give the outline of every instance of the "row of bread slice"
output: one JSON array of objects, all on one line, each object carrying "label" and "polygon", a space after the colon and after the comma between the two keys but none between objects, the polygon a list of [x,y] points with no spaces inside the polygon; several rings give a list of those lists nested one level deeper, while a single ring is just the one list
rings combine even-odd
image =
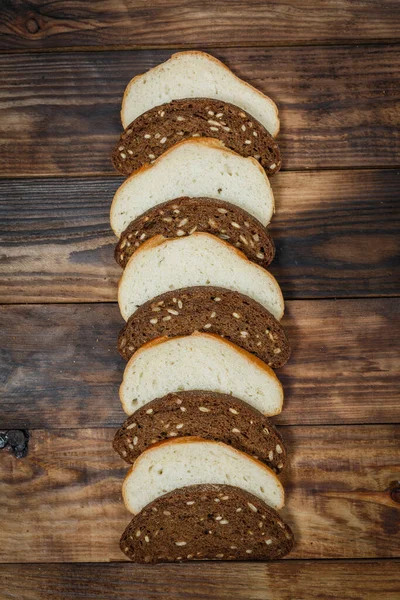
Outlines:
[{"label": "row of bread slice", "polygon": [[282,317],[284,308],[282,293],[276,280],[267,270],[251,261],[241,252],[228,243],[211,234],[196,232],[189,236],[170,238],[155,236],[144,242],[129,260],[120,280],[118,291],[118,300],[121,313],[127,324],[119,336],[119,348],[122,355],[128,359],[140,345],[164,335],[186,335],[201,330],[219,334],[254,354],[275,368],[282,366],[288,359],[290,352],[288,342],[279,321]]},{"label": "row of bread slice", "polygon": [[[283,469],[286,459],[286,450],[280,435],[264,414],[272,415],[280,412],[283,398],[282,388],[273,371],[263,362],[219,336],[198,333],[190,336],[170,338],[150,342],[134,353],[126,367],[121,390],[121,399],[129,417],[115,435],[114,447],[121,457],[132,465],[123,485],[123,497],[127,509],[135,515],[121,538],[121,549],[132,561],[147,562],[204,559],[267,559],[281,557],[293,547],[293,534],[277,512],[284,505],[284,491],[276,475]],[[248,528],[245,540],[238,535],[238,523],[243,524],[244,517]],[[221,497],[215,494],[214,486],[222,490]],[[172,528],[173,539],[166,535]],[[245,515],[236,514],[237,510],[245,511]]]},{"label": "row of bread slice", "polygon": [[279,122],[277,108],[271,99],[237,77],[222,63],[206,53],[190,51],[175,54],[167,61],[132,79],[125,92],[121,112],[122,123],[125,130],[115,148],[113,155],[113,164],[122,174],[126,175],[146,164],[151,163],[167,150],[179,141],[194,138],[209,137],[219,139],[227,147],[244,156],[251,156],[261,163],[268,173],[272,174],[281,168],[279,150],[274,138],[279,129]]},{"label": "row of bread slice", "polygon": [[[265,411],[280,412],[282,390],[276,377],[268,367],[243,349],[223,338],[229,331],[235,342],[248,338],[249,317],[234,310],[231,318],[244,321],[242,330],[227,320],[227,309],[234,303],[245,313],[249,300],[257,317],[264,318],[266,339],[274,342],[269,349],[274,359],[287,347],[278,322],[283,312],[283,303],[279,288],[273,277],[250,260],[266,265],[273,256],[273,244],[254,213],[258,210],[267,224],[273,211],[273,199],[268,180],[256,161],[235,155],[213,140],[189,140],[171,148],[150,167],[138,170],[117,192],[112,207],[112,221],[115,232],[121,236],[116,251],[117,262],[126,267],[119,289],[119,300],[122,314],[128,322],[120,336],[120,351],[129,359],[121,389],[121,399],[128,415],[135,411],[118,432],[114,445],[123,457],[134,464],[124,483],[124,496],[127,507],[135,514],[151,502],[151,513],[157,513],[157,505],[168,497],[175,505],[184,491],[195,495],[195,500],[186,503],[186,507],[195,505],[197,500],[211,501],[203,486],[211,479],[225,487],[233,475],[234,494],[254,493],[277,509],[283,504],[283,491],[274,473],[266,464],[278,471],[283,467],[285,456],[283,444],[274,428],[249,400],[253,392],[251,378],[256,373],[274,390],[277,381],[279,390]],[[135,531],[136,543],[128,542],[135,519],[121,540],[121,548],[129,555],[144,544],[143,560],[147,562],[162,559],[154,549],[150,550],[150,530],[146,536]],[[204,319],[204,299],[216,303],[224,300],[222,311],[210,310],[210,320],[218,315],[218,326],[204,322],[204,328],[220,335],[188,334],[198,329],[198,323],[191,323],[191,308],[197,318]],[[183,297],[188,302],[186,326],[178,330],[171,324],[174,337],[170,339],[157,339],[168,321],[179,315],[183,308]],[[243,419],[249,418],[248,434],[234,426],[216,441],[216,422],[230,424],[234,415],[244,425]],[[245,183],[256,200],[249,214],[245,212],[235,185]],[[190,200],[193,207],[193,198],[203,210],[203,223],[190,224]],[[179,408],[180,423],[166,422],[162,418],[172,401]],[[175,104],[160,111],[149,110],[155,122],[184,108]],[[216,176],[210,193],[202,182],[200,174],[213,169]],[[215,211],[233,217],[225,230],[210,213]],[[172,455],[177,467],[174,478],[161,467],[154,471],[164,461],[170,467]],[[231,469],[239,461],[246,473],[241,484]],[[194,511],[185,515],[187,522],[198,526],[203,519]],[[204,391],[210,370],[217,374],[217,384]],[[225,364],[226,377],[218,377],[220,362],[215,362],[216,352]],[[214,236],[215,234],[246,251],[248,258]],[[205,558],[222,558],[208,542]],[[238,387],[238,365],[249,378]],[[273,526],[285,529],[277,514],[272,514]],[[219,268],[222,263],[234,276],[234,282]],[[249,268],[252,279],[247,287],[242,284]],[[264,462],[250,456],[252,444]],[[147,334],[140,339],[145,345],[138,349],[138,336],[144,328]],[[138,488],[149,491],[143,500],[137,493]],[[216,516],[216,522],[227,526],[228,519]],[[230,396],[236,385],[240,399]],[[269,449],[266,454],[263,436],[267,436]],[[133,141],[139,129],[127,133]],[[264,541],[267,546],[279,541],[268,538]],[[256,398],[256,402],[265,403],[266,395]],[[163,216],[163,232],[156,229]],[[201,415],[200,419],[190,415],[190,409]],[[255,139],[261,131],[252,125]],[[143,327],[148,318],[153,330]],[[192,371],[184,373],[188,359]],[[185,559],[172,553],[170,560]],[[243,229],[235,238],[233,229]],[[283,544],[275,546],[278,556]],[[146,509],[137,517],[143,521]],[[262,250],[256,246],[262,237]],[[286,541],[292,537],[286,528]],[[264,348],[265,341],[254,342]],[[179,187],[183,198],[176,197]],[[160,396],[155,395],[158,382]],[[244,120],[241,127],[251,126]],[[220,325],[221,317],[225,317],[225,324]],[[195,390],[198,381],[201,392]],[[179,541],[177,548],[187,543]]]},{"label": "row of bread slice", "polygon": [[[269,421],[257,408],[274,415],[281,410],[283,396],[282,389],[273,371],[261,361],[219,337],[208,334],[195,334],[187,337],[158,340],[144,346],[133,355],[126,368],[120,394],[125,408],[131,415],[115,436],[114,447],[125,460],[134,464],[124,482],[123,495],[126,506],[135,516],[121,538],[121,548],[131,560],[148,562],[202,559],[276,558],[290,551],[293,544],[293,534],[276,511],[283,506],[283,489],[274,472],[282,471],[286,458],[286,451],[280,435]],[[239,539],[237,529],[230,515],[240,509],[248,512],[249,503],[257,515],[246,513],[252,524],[248,531],[256,530],[256,538]],[[218,496],[210,492],[209,482],[224,487],[220,508]],[[169,544],[165,534],[172,526],[176,543]],[[243,523],[242,515],[237,515],[236,522]],[[260,519],[267,518],[260,531]],[[199,511],[205,502],[209,509]],[[226,552],[236,546],[237,552]],[[207,530],[201,527],[208,520]],[[221,389],[226,393],[217,393],[215,389]],[[196,548],[195,557],[191,548]],[[170,503],[174,511],[168,510]]]},{"label": "row of bread slice", "polygon": [[[121,389],[121,400],[129,413],[142,403],[146,406],[155,398],[162,397],[172,391],[187,389],[212,389],[241,398],[249,405],[254,405],[268,414],[280,413],[282,402],[282,389],[276,376],[265,364],[243,350],[219,336],[207,334],[195,334],[190,336],[175,337],[146,344],[133,354],[126,368]],[[178,289],[149,300],[147,307],[142,305],[131,315],[128,326],[142,313],[154,323],[163,311],[163,305],[168,295],[175,308],[167,308],[165,317],[173,319],[183,308],[184,290]],[[185,294],[190,295],[199,290],[199,306],[204,307],[204,292],[211,292],[209,299],[217,310],[210,312],[210,321],[221,308],[225,312],[224,301],[233,299],[236,303],[241,295],[234,291],[203,286],[199,288],[188,287]],[[249,298],[240,305],[240,312],[231,312],[232,323],[251,324],[251,319],[244,319],[243,308],[248,306]],[[176,424],[183,429],[171,429],[166,432],[166,437],[174,437],[180,433],[196,435],[183,427],[183,422]],[[284,446],[278,443],[268,453],[268,461],[272,462],[276,457],[276,446],[281,451]],[[171,273],[177,273],[173,268],[179,255],[190,258],[187,252],[183,251],[170,260]],[[134,435],[128,440],[128,448],[139,445],[140,436]],[[181,478],[172,485],[181,488],[194,483]],[[268,274],[263,269],[240,257],[261,275]],[[148,453],[157,441],[159,431],[154,430]],[[182,240],[178,238],[175,242],[195,244],[196,236]],[[263,332],[265,338],[270,341],[272,322],[268,322],[269,329]],[[225,479],[219,480],[216,472],[209,481],[216,483],[225,483]],[[210,238],[227,251],[226,244],[204,234],[198,234]],[[141,278],[133,270],[132,283],[141,283]],[[193,465],[190,456],[185,452],[188,462],[187,469],[191,471]],[[155,498],[161,493],[166,493],[166,487],[155,489]],[[231,434],[236,436],[241,434],[239,427],[232,427]],[[127,479],[136,481],[136,472],[132,471]],[[148,406],[144,412],[152,415],[154,408]],[[207,408],[202,406],[198,409],[201,416]],[[147,553],[147,557],[155,561],[156,555]],[[270,315],[274,325],[279,327],[279,322]],[[241,460],[247,460],[248,454],[241,454]],[[162,256],[161,264],[165,263],[168,256]],[[142,486],[139,480],[133,489]],[[237,253],[229,247],[228,254]],[[260,305],[254,301],[258,314]],[[151,264],[158,264],[157,256]],[[231,421],[232,411],[226,421]],[[229,326],[225,326],[224,332],[229,331]],[[191,310],[188,317],[193,321]],[[131,330],[131,339],[136,339]],[[195,484],[204,483],[195,479]],[[136,543],[129,548],[138,548]],[[278,469],[284,465],[278,462]],[[170,245],[175,240],[167,240]],[[153,272],[145,268],[144,272]],[[218,403],[218,399],[214,398],[214,403]],[[235,485],[240,483],[232,479]],[[135,261],[135,254],[130,260]],[[160,280],[156,276],[153,281]],[[247,336],[239,339],[247,340]]]},{"label": "row of bread slice", "polygon": [[[202,196],[175,198],[178,193],[197,193],[186,186],[177,187],[174,182],[177,169],[183,183],[190,181],[190,169],[197,172],[198,193],[212,193],[202,182],[214,181],[212,177],[200,177],[204,165],[198,156],[206,157],[214,167],[220,160],[221,174],[226,175],[230,186],[232,172],[241,180],[244,174],[261,177],[261,182],[269,185],[268,180],[257,165],[219,147],[201,140],[182,143],[165,155],[157,165],[164,174],[151,173],[156,165],[131,177],[116,194],[110,215],[136,217],[122,233],[116,248],[116,257],[125,270],[121,278],[118,297],[121,313],[128,322],[129,344],[125,332],[120,337],[121,342],[120,351],[128,359],[137,347],[137,341],[144,343],[162,335],[168,319],[181,326],[174,335],[186,335],[202,328],[197,319],[182,329],[182,319],[173,318],[181,314],[179,306],[167,308],[169,315],[150,315],[147,320],[148,336],[140,335],[139,323],[143,324],[144,315],[135,312],[161,312],[161,308],[147,306],[156,296],[160,306],[169,300],[163,296],[173,290],[182,290],[195,286],[223,287],[254,300],[253,307],[254,323],[260,324],[274,317],[278,321],[283,315],[283,300],[277,281],[262,267],[268,265],[274,253],[272,240],[260,222],[240,206],[241,200],[250,200],[249,206],[256,206],[257,202],[251,203],[257,196],[250,191],[258,186],[248,185],[244,192],[233,185],[237,197],[234,203]],[[279,367],[288,359],[288,351],[277,356],[283,346],[275,348],[270,327],[266,326],[261,331],[270,337],[271,344],[266,354],[262,347],[264,341],[257,340],[255,348],[249,349],[254,339],[243,326],[233,338],[222,328],[219,314],[216,321],[206,320],[203,325],[255,354],[272,366]],[[270,189],[261,187],[258,195],[258,208],[267,210],[269,219],[273,211],[273,198],[264,193]],[[216,194],[224,190],[222,181],[214,185]],[[193,297],[193,314],[198,315]],[[227,316],[242,314],[239,309]],[[173,185],[169,191],[163,183]],[[285,337],[282,329],[279,338]],[[229,192],[225,197],[232,200]],[[114,225],[116,233],[121,231]],[[239,304],[247,302],[241,298]],[[143,181],[145,174],[150,176]]]}]

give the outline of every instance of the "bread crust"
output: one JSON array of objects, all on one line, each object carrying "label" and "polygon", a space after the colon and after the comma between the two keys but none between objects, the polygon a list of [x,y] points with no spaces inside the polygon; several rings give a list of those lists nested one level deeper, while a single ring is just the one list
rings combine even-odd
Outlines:
[{"label": "bread crust", "polygon": [[142,461],[147,460],[150,454],[162,447],[167,447],[197,443],[203,443],[216,448],[228,449],[237,455],[238,459],[252,462],[271,476],[280,492],[280,502],[276,510],[281,509],[284,505],[284,489],[279,479],[274,471],[269,467],[257,459],[221,442],[192,436],[171,439],[159,442],[149,448],[139,456],[129,470],[123,482],[122,494],[125,507],[133,514],[137,514],[131,507],[127,497],[127,484],[129,479],[135,472]]},{"label": "bread crust", "polygon": [[200,337],[204,339],[210,339],[215,340],[220,344],[228,346],[240,354],[243,358],[263,371],[277,384],[280,394],[280,405],[278,410],[267,416],[273,416],[280,413],[282,410],[284,394],[282,385],[275,373],[272,369],[257,357],[229,341],[224,339],[217,335],[199,332],[195,332],[188,336],[178,336],[174,338],[163,337],[157,338],[143,345],[129,360],[125,369],[122,383],[120,387],[120,399],[124,410],[129,416],[131,412],[128,408],[128,401],[124,398],[123,387],[124,381],[129,368],[137,359],[143,353],[152,348],[164,343],[172,343],[179,339]]},{"label": "bread crust", "polygon": [[201,51],[193,50],[173,53],[170,58],[159,65],[157,65],[144,73],[137,75],[131,79],[126,88],[123,97],[121,111],[121,121],[124,128],[130,124],[124,122],[123,114],[128,95],[132,86],[143,77],[156,70],[168,62],[175,62],[182,55],[190,56],[191,55],[196,55],[205,57],[213,62],[228,72],[233,78],[265,100],[270,104],[274,111],[276,119],[276,127],[274,131],[269,132],[274,138],[278,135],[280,128],[280,123],[277,106],[273,100],[268,96],[259,91],[259,90],[236,75],[222,62],[220,60],[209,54]]},{"label": "bread crust", "polygon": [[[245,254],[225,241],[211,234],[202,232],[195,232],[190,237],[192,238],[207,239],[213,242],[217,241],[220,244],[237,258],[241,259],[252,268],[258,269],[263,275],[270,279],[271,283],[276,289],[279,295],[279,314],[275,317],[279,322],[282,318],[284,313],[284,300],[282,292],[278,283],[272,274],[264,268],[249,260]],[[121,289],[124,278],[128,276],[129,268],[141,253],[145,252],[168,243],[179,243],[179,241],[183,241],[188,238],[165,238],[164,236],[158,235],[144,242],[130,258],[122,275],[118,283],[118,302],[120,306],[122,302],[121,293]],[[126,322],[131,314],[126,318],[122,315]]]}]

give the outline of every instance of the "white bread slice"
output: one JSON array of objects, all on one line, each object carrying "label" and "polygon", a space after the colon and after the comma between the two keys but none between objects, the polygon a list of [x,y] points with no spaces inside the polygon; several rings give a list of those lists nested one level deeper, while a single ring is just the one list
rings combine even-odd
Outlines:
[{"label": "white bread slice", "polygon": [[196,390],[212,391],[233,395],[268,416],[272,416],[281,413],[283,401],[283,389],[274,371],[258,358],[221,337],[211,334],[196,332],[189,336],[169,338],[159,338],[144,345],[134,354],[126,365],[120,390],[120,398],[124,411],[129,415],[150,401],[172,392]]},{"label": "white bread slice", "polygon": [[279,321],[283,315],[284,305],[282,293],[276,280],[267,270],[249,260],[243,253],[226,242],[208,233],[197,232],[189,236],[174,238],[165,238],[161,235],[155,236],[146,242],[131,256],[119,282],[118,295],[119,308],[125,321],[143,304],[159,295],[169,291],[194,286],[212,286],[225,288],[242,293],[260,303]]},{"label": "white bread slice", "polygon": [[[133,514],[139,513],[144,507],[157,498],[175,489],[198,484],[223,484],[239,487],[253,494],[275,509],[280,509],[284,504],[284,490],[276,474],[267,466],[250,456],[223,443],[194,437],[185,437],[174,440],[167,440],[150,448],[138,457],[125,479],[123,485],[123,497],[126,508]],[[216,502],[216,509],[224,510],[222,506],[218,507]]]},{"label": "white bread slice", "polygon": [[245,110],[255,118],[275,137],[279,131],[279,121],[277,107],[271,99],[252,86],[235,76],[230,69],[220,61],[212,56],[203,52],[195,51],[187,51],[173,54],[169,60],[132,79],[126,88],[123,99],[121,114],[121,118],[124,129],[137,117],[152,108],[175,99],[206,97],[229,102]]},{"label": "white bread slice", "polygon": [[220,140],[209,138],[193,138],[179,143],[173,146],[163,154],[152,164],[141,168],[132,174],[119,188],[115,194],[111,208],[110,218],[112,229],[118,237],[133,220],[151,208],[165,202],[182,196],[215,198],[229,202],[242,208],[254,216],[264,225],[270,223],[274,210],[274,199],[269,181],[261,165],[253,157],[245,158],[226,148]]}]

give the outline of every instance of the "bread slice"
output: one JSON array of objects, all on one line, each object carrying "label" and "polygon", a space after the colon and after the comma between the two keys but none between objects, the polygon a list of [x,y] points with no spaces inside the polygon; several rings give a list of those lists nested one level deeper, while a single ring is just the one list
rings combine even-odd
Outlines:
[{"label": "bread slice", "polygon": [[206,53],[197,51],[187,51],[173,54],[169,60],[132,79],[125,90],[122,105],[121,118],[124,129],[140,115],[152,108],[175,99],[207,97],[231,103],[245,110],[261,123],[271,135],[276,136],[279,130],[279,121],[277,107],[271,99],[252,86],[246,83],[233,74],[223,63]]},{"label": "bread slice", "polygon": [[122,175],[129,175],[144,165],[152,162],[173,145],[191,137],[207,137],[219,139],[227,147],[243,156],[256,158],[270,177],[280,169],[281,161],[278,144],[261,123],[240,108],[229,103],[208,98],[194,98],[177,100],[156,106],[138,117],[125,129],[114,149],[112,156],[113,165]]},{"label": "bread slice", "polygon": [[294,542],[293,534],[289,526],[285,524],[276,511],[268,506],[257,497],[239,488],[227,485],[195,485],[175,490],[155,500],[132,519],[121,538],[120,545],[122,552],[134,562],[147,563],[201,560],[272,560],[281,558],[292,550]]},{"label": "bread slice", "polygon": [[207,286],[220,287],[239,292],[258,302],[278,320],[282,318],[284,310],[283,296],[276,280],[269,272],[248,260],[244,254],[222,240],[210,234],[196,232],[190,236],[168,239],[157,235],[144,244],[130,259],[119,282],[118,301],[122,316],[126,320],[144,303],[168,291],[195,286]]},{"label": "bread slice", "polygon": [[232,396],[206,391],[188,391],[167,394],[166,396],[154,400],[139,409],[127,419],[115,435],[113,445],[116,452],[128,463],[132,463],[145,451],[150,447],[169,438],[194,436],[223,442],[258,459],[278,473],[283,469],[286,461],[286,450],[281,437],[276,429],[266,417],[246,403]]},{"label": "bread slice", "polygon": [[122,383],[120,387],[120,400],[125,411],[129,416],[139,408],[156,398],[162,397],[171,392],[194,390],[213,391],[232,395],[244,401],[267,416],[277,415],[282,411],[283,395],[282,386],[271,368],[254,356],[218,336],[204,333],[195,333],[187,337],[161,338],[145,345],[132,356],[125,369]]},{"label": "bread slice", "polygon": [[158,158],[152,165],[143,167],[131,175],[117,190],[112,203],[110,217],[112,229],[118,237],[134,219],[153,207],[165,202],[182,196],[197,197],[209,197],[224,200],[240,207],[250,213],[265,226],[269,223],[274,211],[274,202],[272,190],[268,178],[259,163],[253,158],[245,158],[224,147],[220,141],[210,138],[192,138],[175,145]]},{"label": "bread slice", "polygon": [[139,307],[129,319],[119,336],[118,347],[120,353],[127,361],[143,344],[163,336],[172,337],[189,335],[196,331],[206,331],[220,336],[253,354],[273,368],[279,368],[286,363],[290,355],[290,347],[282,326],[264,307],[247,296],[219,287],[204,286],[186,288],[164,293]]},{"label": "bread slice", "polygon": [[274,243],[269,233],[257,219],[237,206],[220,200],[205,197],[199,198],[181,197],[164,203],[150,209],[130,223],[122,234],[115,248],[115,260],[123,269],[132,255],[144,242],[157,235],[161,235],[167,238],[179,236],[192,235],[195,231],[214,234],[242,251],[248,259],[265,268],[272,262],[275,252]]},{"label": "bread slice", "polygon": [[133,514],[137,514],[148,504],[164,494],[185,486],[211,483],[236,486],[251,493],[273,508],[280,509],[284,503],[284,490],[276,474],[261,462],[223,443],[194,437],[184,437],[166,441],[152,447],[140,455],[131,468],[123,483],[123,497],[126,508]]}]

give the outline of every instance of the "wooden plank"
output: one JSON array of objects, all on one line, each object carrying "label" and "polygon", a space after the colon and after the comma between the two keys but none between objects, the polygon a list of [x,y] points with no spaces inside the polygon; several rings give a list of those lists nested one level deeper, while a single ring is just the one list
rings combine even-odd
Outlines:
[{"label": "wooden plank", "polygon": [[[78,430],[36,430],[32,432],[28,457],[19,461],[7,453],[0,454],[0,470],[2,485],[2,504],[0,520],[3,537],[0,553],[0,562],[103,562],[125,559],[118,547],[119,538],[130,519],[121,499],[121,485],[128,466],[110,448],[114,429],[82,429]],[[357,558],[400,557],[398,538],[400,523],[400,506],[391,495],[391,485],[400,478],[400,426],[367,426],[287,427],[283,432],[290,459],[290,466],[281,477],[286,493],[286,507],[280,512],[294,530],[297,542],[290,558]],[[20,519],[11,518],[16,514],[21,515]]]},{"label": "wooden plank", "polygon": [[400,12],[397,0],[370,1],[334,0],[320,0],[317,4],[311,0],[288,0],[283,4],[252,0],[252,2],[227,0],[217,4],[211,0],[204,0],[200,5],[193,0],[181,0],[179,4],[156,0],[149,3],[142,0],[102,0],[94,2],[64,0],[56,2],[6,2],[0,16],[0,49],[26,49],[64,48],[107,45],[114,47],[172,46],[205,47],[212,45],[230,46],[234,40],[235,45],[264,46],[299,43],[347,42],[352,43],[373,39],[377,40],[398,39],[400,27]]},{"label": "wooden plank", "polygon": [[[280,173],[272,179],[277,209],[271,228],[277,247],[276,257],[270,269],[281,285],[285,298],[353,297],[391,295],[398,295],[400,276],[400,222],[398,206],[400,174],[394,170],[371,171],[293,172]],[[0,180],[0,219],[3,231],[1,244],[2,256],[0,263],[0,301],[9,303],[28,302],[115,301],[120,268],[113,261],[113,247],[116,240],[109,227],[109,206],[120,179],[54,179]]]},{"label": "wooden plank", "polygon": [[[2,351],[2,370],[3,394],[0,423],[3,428],[74,427],[95,427],[121,424],[124,416],[118,397],[118,390],[125,364],[116,351],[117,332],[123,323],[116,305],[58,305],[0,306],[0,347]],[[276,372],[285,389],[284,412],[275,419],[280,424],[381,423],[397,421],[399,389],[398,366],[399,340],[398,336],[400,299],[288,302],[283,324],[289,336],[293,350],[289,363]]]},{"label": "wooden plank", "polygon": [[400,560],[340,561],[284,561],[260,564],[252,563],[235,563],[234,567],[228,563],[206,563],[198,564],[150,566],[119,564],[79,564],[23,565],[0,565],[0,584],[5,599],[32,600],[70,600],[94,598],[98,600],[129,600],[133,598],[143,600],[157,600],[161,598],[172,600],[266,600],[304,600],[309,598],[351,600],[398,600]]},{"label": "wooden plank", "polygon": [[[379,167],[397,167],[400,163],[399,61],[400,49],[398,45],[371,45],[363,47],[289,47],[269,49],[219,49],[212,52],[228,64],[234,71],[274,99],[280,108],[282,129],[279,139],[284,159],[284,169]],[[0,150],[2,154],[0,177],[28,176],[114,174],[110,159],[111,150],[120,132],[119,112],[123,91],[130,78],[168,58],[172,51],[149,50],[141,51],[7,55],[0,56],[1,95],[0,130]]]}]

